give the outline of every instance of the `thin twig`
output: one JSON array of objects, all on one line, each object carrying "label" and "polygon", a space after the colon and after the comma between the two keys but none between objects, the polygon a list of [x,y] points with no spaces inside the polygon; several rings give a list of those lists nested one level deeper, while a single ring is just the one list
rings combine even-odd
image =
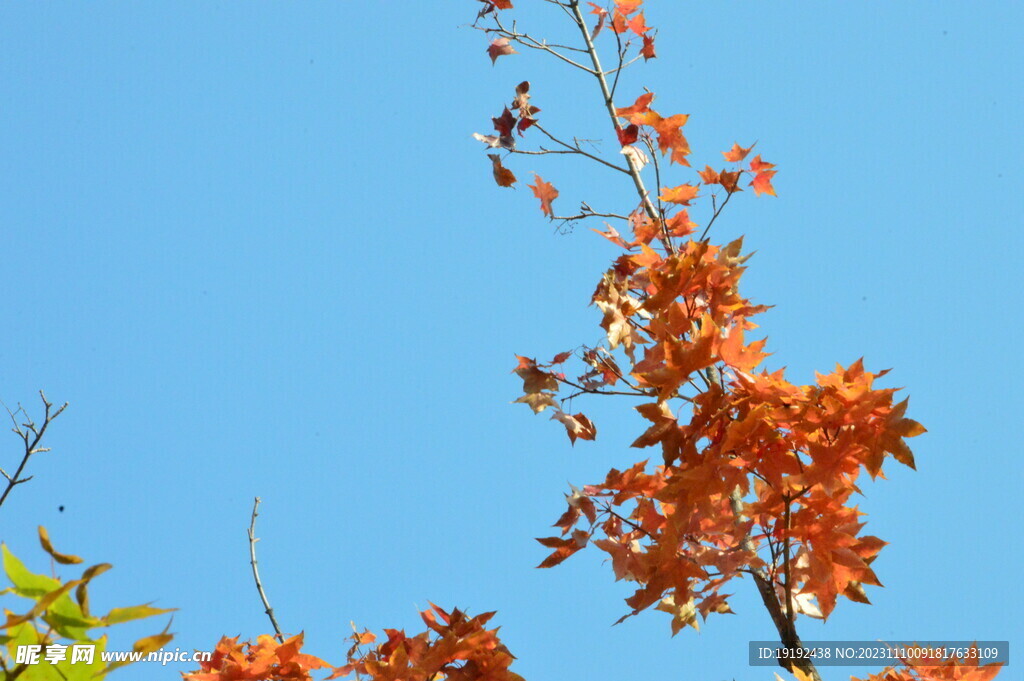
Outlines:
[{"label": "thin twig", "polygon": [[[705,228],[698,241],[703,241],[707,236],[711,227],[731,198],[732,195],[738,191],[739,190],[731,192],[726,189],[726,197],[720,206],[717,207],[714,212],[712,217]],[[739,176],[737,178],[737,186],[739,181]],[[742,170],[739,175],[742,177]]]},{"label": "thin twig", "polygon": [[[655,171],[656,186],[660,187],[663,186],[661,182],[659,155],[655,150],[654,144],[649,135],[644,135],[644,142],[650,152]],[[659,192],[657,199],[657,209],[662,222],[662,227],[666,239],[670,239],[664,208],[661,197]]]},{"label": "thin twig", "polygon": [[544,1],[557,6],[568,16],[575,21],[575,17],[571,13],[566,5],[558,0],[544,0]]},{"label": "thin twig", "polygon": [[624,59],[626,52],[622,45],[621,36],[618,31],[613,31],[616,39],[617,47],[618,65],[616,69],[614,69],[615,77],[614,77],[610,93],[611,98],[614,99],[614,98],[619,80],[619,76],[622,70]]},{"label": "thin twig", "polygon": [[571,216],[553,216],[551,220],[568,222],[578,220],[595,217],[616,218],[624,220],[628,220],[628,216],[624,216],[619,214],[595,213],[584,212],[580,214]]},{"label": "thin twig", "polygon": [[565,62],[588,73],[594,73],[594,71],[557,51],[543,41],[538,40],[527,34],[517,32],[514,23],[512,29],[508,29],[503,26],[499,18],[495,16],[494,20],[497,28],[485,28],[481,29],[488,33],[496,33],[524,47],[545,51]]},{"label": "thin twig", "polygon": [[595,212],[586,202],[581,202],[580,214],[571,216],[555,216],[550,219],[555,220],[566,222],[584,219],[594,217],[613,218],[628,221],[630,216],[614,213]]},{"label": "thin twig", "polygon": [[638,61],[643,55],[637,55],[628,61],[613,69],[604,72],[604,75],[610,75],[614,73],[617,76],[620,71],[627,68]]},{"label": "thin twig", "polygon": [[630,391],[601,390],[593,388],[588,388],[568,379],[556,377],[556,380],[577,389],[577,392],[565,398],[562,398],[562,401],[571,399],[582,394],[607,395],[614,395],[640,397],[649,397],[653,396],[651,392],[638,389]]},{"label": "thin twig", "polygon": [[284,643],[284,637],[277,622],[272,608],[265,593],[258,570],[255,545],[260,540],[255,537],[255,529],[256,519],[258,515],[258,508],[261,502],[261,498],[257,496],[254,500],[254,504],[251,517],[251,521],[248,531],[251,565],[256,588],[275,632],[275,637],[279,643]]},{"label": "thin twig", "polygon": [[[40,446],[43,437],[48,427],[68,406],[67,401],[55,411],[52,410],[53,404],[48,401],[41,389],[39,394],[44,406],[44,419],[42,425],[37,427],[21,406],[13,412],[3,404],[13,423],[12,431],[16,433],[22,440],[24,447],[24,453],[20,462],[13,475],[9,475],[6,471],[1,471],[8,484],[0,496],[0,506],[2,506],[8,496],[15,486],[30,481],[33,476],[21,477],[30,458],[35,454],[47,452],[50,448]],[[16,415],[20,412],[25,415],[26,421],[20,424]]]},{"label": "thin twig", "polygon": [[571,144],[557,138],[538,123],[533,126],[554,142],[564,147],[573,153],[577,153],[603,164],[625,174],[630,174],[630,170],[618,166],[595,155],[585,151],[579,146],[578,142]]},{"label": "thin twig", "polygon": [[642,533],[652,540],[656,538],[651,533],[641,526],[631,520],[612,510],[611,503],[606,500],[603,500],[603,510],[623,522],[627,524],[634,529]]}]

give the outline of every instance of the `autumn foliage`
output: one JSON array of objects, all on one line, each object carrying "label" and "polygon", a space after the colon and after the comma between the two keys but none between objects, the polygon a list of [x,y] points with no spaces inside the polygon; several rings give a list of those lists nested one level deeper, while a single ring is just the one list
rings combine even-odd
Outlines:
[{"label": "autumn foliage", "polygon": [[[595,22],[591,30],[575,1],[562,4],[573,12],[592,62],[591,68],[561,57],[597,77],[625,167],[611,163],[553,135],[540,124],[528,81],[516,85],[513,100],[491,119],[493,133],[473,135],[487,147],[495,183],[508,189],[519,182],[501,154],[554,152],[545,147],[525,153],[518,144],[536,131],[563,152],[589,157],[631,176],[639,200],[625,215],[599,214],[583,202],[580,215],[557,217],[554,206],[560,191],[536,172],[529,187],[546,217],[566,222],[608,215],[622,223],[593,230],[622,250],[597,283],[590,302],[598,309],[604,342],[560,353],[546,363],[520,355],[514,370],[524,384],[518,401],[562,424],[571,442],[596,439],[598,427],[587,415],[562,410],[565,400],[583,395],[626,395],[645,424],[631,447],[656,450],[657,462],[645,459],[567,494],[567,508],[555,524],[561,533],[537,540],[550,551],[539,567],[552,567],[591,545],[608,554],[615,578],[636,584],[623,619],[652,607],[670,614],[673,634],[716,613],[730,613],[728,589],[737,578],[752,577],[785,645],[797,645],[796,616],[829,617],[840,597],[867,604],[866,586],[881,586],[871,565],[886,542],[864,532],[863,514],[853,503],[863,476],[881,477],[886,456],[913,468],[915,458],[904,440],[925,432],[923,426],[905,416],[907,400],[896,400],[896,389],[874,385],[887,371],[868,372],[860,360],[818,376],[812,385],[796,385],[780,371],[761,369],[767,355],[754,318],[767,309],[739,293],[746,264],[742,238],[716,246],[708,232],[732,196],[750,186],[756,195],[774,195],[775,166],[738,143],[722,153],[725,167],[709,165],[652,195],[645,188],[644,168],[653,163],[660,178],[662,161],[689,169],[691,149],[683,131],[689,115],[658,113],[653,92],[644,92],[629,106],[615,107],[592,41],[607,27],[618,45],[616,84],[633,36],[642,59],[655,58],[654,35],[638,0],[618,0],[606,8],[589,2]],[[391,629],[381,644],[371,632],[355,632],[347,663],[332,673],[376,680],[517,680],[509,668],[513,657],[485,625],[493,613],[473,617],[434,606],[421,614],[429,630],[411,637]],[[902,666],[870,677],[871,681],[992,678],[999,668],[970,666],[957,660],[904,660]],[[551,51],[547,44],[505,27],[499,16],[512,2],[484,0],[476,22],[494,19],[487,53],[492,63],[518,52],[513,45]],[[281,656],[266,636],[244,652],[234,640],[221,642],[220,677],[208,671],[194,680],[242,678],[226,671]],[[702,229],[687,212],[695,201],[711,198],[712,214]],[[819,678],[812,664],[792,668],[799,679]],[[294,658],[288,662],[296,675],[305,669]]]},{"label": "autumn foliage", "polygon": [[[720,239],[713,229],[734,195],[775,196],[776,166],[740,142],[722,141],[722,157],[694,164],[685,131],[691,116],[664,110],[651,90],[630,91],[631,104],[616,106],[621,76],[629,66],[657,58],[657,29],[649,23],[644,0],[613,0],[604,3],[546,0],[579,33],[575,45],[552,44],[524,32],[507,19],[513,0],[476,0],[476,28],[487,36],[486,56],[493,67],[532,51],[584,72],[596,85],[594,102],[608,114],[600,135],[605,147],[546,129],[528,80],[513,85],[486,132],[471,135],[484,146],[493,180],[502,189],[517,189],[516,156],[562,154],[615,173],[634,194],[623,206],[594,208],[585,199],[569,212],[553,178],[534,173],[521,195],[561,228],[583,223],[614,246],[615,256],[598,278],[589,299],[601,330],[597,344],[573,344],[547,361],[518,354],[512,371],[523,384],[516,401],[560,424],[572,445],[598,438],[599,424],[571,405],[584,396],[624,400],[622,413],[638,425],[627,446],[644,451],[593,483],[571,487],[553,535],[537,539],[545,551],[538,568],[552,568],[591,546],[606,555],[614,579],[632,584],[620,622],[651,608],[668,614],[672,636],[688,626],[697,629],[713,614],[731,613],[730,599],[737,590],[753,584],[786,650],[802,645],[796,626],[801,617],[828,619],[843,600],[869,604],[868,588],[882,585],[872,565],[887,542],[865,531],[865,515],[855,503],[867,479],[883,478],[888,460],[914,469],[916,460],[906,440],[925,433],[925,427],[907,416],[908,399],[880,383],[889,370],[868,370],[860,358],[817,375],[811,384],[792,382],[782,369],[767,369],[766,339],[756,320],[769,308],[746,297],[740,286],[750,258],[741,237]],[[303,634],[287,636],[280,631],[259,576],[255,548],[256,497],[249,532],[251,565],[257,589],[275,632],[248,641],[226,636],[184,681],[305,681],[354,677],[361,681],[524,681],[511,668],[515,659],[489,624],[495,613],[470,614],[433,605],[420,614],[426,630],[412,635],[390,628],[380,636],[354,626],[344,663],[337,666],[303,651]],[[0,552],[6,579],[0,679],[99,679],[126,662],[78,664],[63,657],[44,667],[23,660],[25,647],[60,650],[78,644],[106,653],[108,628],[173,612],[146,604],[94,612],[89,597],[93,582],[112,566],[96,563],[71,580],[32,571],[4,544]],[[991,681],[1002,665],[981,663],[974,647],[959,656],[907,658],[861,681]],[[46,418],[38,425],[20,408],[9,414],[24,448],[21,462],[0,486],[0,507],[15,487],[32,479],[24,471],[31,457],[47,452],[42,436],[60,412],[41,394]],[[83,559],[57,551],[42,526],[38,538],[54,569],[78,565]],[[159,650],[173,639],[169,621],[162,631],[134,641],[133,651],[144,654]],[[799,681],[821,681],[813,660],[805,658],[780,664]],[[612,69],[601,65],[601,53],[614,55]]]},{"label": "autumn foliage", "polygon": [[[636,193],[631,205],[599,211],[583,200],[578,213],[559,213],[556,181],[534,173],[528,187],[544,216],[563,225],[606,218],[594,231],[616,246],[616,256],[598,279],[590,298],[603,333],[600,344],[575,346],[546,361],[519,355],[513,371],[523,383],[518,401],[560,423],[572,444],[597,439],[598,425],[583,412],[564,408],[568,401],[585,396],[626,398],[625,409],[640,416],[632,447],[645,451],[640,461],[609,471],[603,480],[571,489],[555,535],[538,539],[548,552],[538,567],[553,567],[591,545],[607,555],[614,578],[634,584],[622,620],[651,608],[670,614],[671,633],[698,626],[712,614],[731,613],[730,598],[743,580],[754,585],[785,647],[799,646],[798,618],[829,618],[841,600],[869,603],[867,586],[882,586],[872,564],[887,542],[865,532],[864,514],[854,502],[866,479],[881,478],[888,458],[913,469],[916,461],[906,441],[926,431],[906,414],[909,402],[893,388],[878,385],[888,370],[870,371],[857,359],[801,385],[766,367],[766,341],[755,320],[768,308],[740,292],[748,260],[741,237],[713,243],[711,230],[733,196],[752,188],[754,196],[775,196],[775,165],[752,153],[756,144],[723,144],[722,159],[695,165],[685,131],[690,115],[656,110],[656,94],[645,90],[621,108],[613,101],[622,71],[634,62],[656,58],[656,29],[649,24],[643,0],[615,0],[605,6],[573,0],[550,0],[575,22],[581,41],[569,54],[506,23],[511,0],[480,0],[475,26],[488,36],[486,54],[493,66],[529,50],[545,53],[592,76],[608,116],[604,133],[617,153],[606,156],[546,129],[525,80],[490,121],[492,130],[472,136],[485,147],[494,181],[500,188],[515,188],[519,181],[509,162],[519,154],[567,153],[618,171]],[[474,616],[433,606],[421,615],[428,630],[413,636],[388,628],[383,639],[356,629],[345,665],[331,668],[330,679],[349,675],[374,681],[521,681],[510,668],[514,658],[487,625],[493,613]],[[242,679],[304,679],[327,662],[300,653],[301,636],[282,642],[265,635],[252,644],[222,639],[214,660],[186,678],[195,681]],[[968,659],[906,659],[865,681],[921,681],[931,679],[986,681],[999,673],[999,665],[979,666]],[[784,666],[800,681],[821,678],[813,663],[805,660]],[[618,63],[609,71],[599,63],[598,35]],[[700,224],[689,213],[700,201],[710,204]]]},{"label": "autumn foliage", "polygon": [[448,612],[431,603],[431,609],[422,612],[421,616],[428,630],[409,638],[403,631],[385,629],[387,640],[363,652],[362,646],[376,642],[376,637],[370,632],[357,632],[352,635],[353,646],[348,653],[348,663],[338,669],[331,678],[354,673],[358,679],[368,678],[374,681],[430,681],[434,679],[445,679],[449,681],[522,681],[522,677],[508,670],[514,658],[497,637],[497,629],[486,629],[485,625],[496,613],[490,612],[471,617],[457,609]]},{"label": "autumn foliage", "polygon": [[[896,398],[897,389],[875,385],[888,371],[869,372],[860,360],[817,376],[813,385],[794,384],[782,372],[764,369],[766,341],[754,320],[768,308],[743,296],[739,285],[748,260],[741,237],[718,246],[708,235],[731,197],[747,187],[756,195],[775,196],[775,165],[752,153],[755,145],[732,144],[719,163],[693,172],[686,134],[687,114],[657,112],[654,92],[644,91],[628,106],[616,107],[612,100],[633,39],[640,58],[655,58],[653,30],[639,0],[618,0],[606,8],[589,2],[597,22],[587,23],[577,2],[564,3],[578,26],[592,62],[573,64],[597,78],[618,147],[637,192],[637,203],[624,213],[598,213],[584,201],[579,215],[557,216],[551,203],[560,195],[551,178],[530,185],[544,215],[566,224],[600,216],[618,221],[593,230],[622,250],[599,280],[589,302],[598,309],[605,340],[596,346],[580,345],[545,362],[518,355],[514,371],[524,382],[519,402],[562,423],[571,442],[596,439],[598,427],[585,413],[563,411],[563,404],[584,395],[628,396],[644,424],[631,447],[657,451],[655,463],[647,458],[567,494],[567,509],[555,523],[560,534],[537,540],[550,551],[539,567],[552,567],[591,545],[607,554],[615,578],[636,584],[623,619],[652,607],[670,614],[673,635],[686,626],[698,627],[711,613],[730,613],[729,598],[737,578],[752,577],[785,645],[797,646],[796,617],[828,618],[841,598],[868,604],[867,586],[881,586],[872,564],[886,542],[865,532],[864,515],[854,503],[865,477],[882,477],[886,457],[913,468],[915,459],[905,440],[926,431],[906,415],[908,400]],[[512,106],[493,119],[496,135],[474,135],[479,141],[508,153],[590,153],[542,128],[534,106],[528,112]],[[480,17],[492,17],[494,39],[550,52],[546,44],[504,24],[498,3],[486,3]],[[619,67],[604,71],[592,42],[607,26],[614,33]],[[557,147],[523,151],[512,129],[529,138],[536,129]],[[888,681],[916,678],[920,659],[883,673]],[[663,179],[673,164],[689,174],[650,193],[644,183]],[[690,208],[702,200],[712,202],[705,225],[691,219]],[[793,667],[802,677],[819,678],[812,664]],[[986,679],[999,668],[967,672]],[[529,82],[516,86],[517,98],[529,92]]]},{"label": "autumn foliage", "polygon": [[304,636],[300,634],[281,642],[276,641],[271,635],[261,635],[255,643],[238,643],[238,637],[230,638],[225,637],[216,645],[211,661],[202,662],[199,671],[184,675],[184,681],[234,681],[243,679],[254,681],[311,681],[311,670],[330,668],[329,664],[316,657],[300,652]]}]

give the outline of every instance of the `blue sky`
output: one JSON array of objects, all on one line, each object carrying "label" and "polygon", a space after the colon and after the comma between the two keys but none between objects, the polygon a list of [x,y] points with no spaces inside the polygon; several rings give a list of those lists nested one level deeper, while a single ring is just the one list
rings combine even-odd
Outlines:
[{"label": "blue sky", "polygon": [[[222,634],[252,636],[269,629],[251,581],[245,536],[253,495],[262,496],[260,559],[265,586],[284,629],[306,632],[309,651],[340,664],[349,625],[418,629],[427,600],[476,612],[494,609],[519,673],[532,681],[575,678],[770,679],[772,670],[746,667],[746,641],[770,638],[773,628],[750,583],[741,584],[730,615],[670,639],[667,615],[651,612],[613,628],[629,592],[593,552],[550,571],[532,569],[546,553],[535,541],[562,512],[568,483],[591,483],[644,455],[627,447],[643,424],[621,404],[583,404],[601,429],[598,441],[570,448],[560,426],[518,404],[513,353],[544,357],[599,339],[598,313],[585,305],[614,248],[588,230],[557,236],[523,183],[514,191],[495,187],[486,154],[469,134],[487,131],[517,82],[528,79],[548,130],[609,141],[594,82],[536,53],[504,57],[492,68],[483,35],[469,29],[477,2],[440,3],[7,3],[0,7],[0,223],[4,234],[0,398],[35,409],[35,390],[72,405],[51,432],[53,453],[32,462],[33,481],[17,489],[3,508],[2,540],[35,569],[48,569],[33,534],[44,523],[58,549],[116,565],[93,586],[95,608],[149,601],[175,608],[176,646],[209,650]],[[871,590],[872,607],[843,602],[826,625],[803,624],[804,639],[1020,639],[1022,545],[1015,521],[1022,474],[1017,426],[1021,409],[1018,315],[1023,87],[1017,36],[1024,14],[1018,2],[776,5],[650,1],[647,20],[659,29],[658,58],[623,75],[620,105],[651,87],[662,113],[686,113],[694,163],[714,162],[736,140],[778,165],[777,199],[739,195],[714,227],[719,241],[745,234],[752,258],[744,294],[775,307],[761,319],[773,358],[797,382],[864,355],[868,369],[894,368],[885,385],[908,387],[912,415],[931,431],[913,442],[919,472],[889,467],[889,479],[865,488],[869,530],[891,542],[874,566],[886,588]],[[506,163],[524,181],[536,170],[560,189],[563,209],[583,198],[615,212],[632,207],[631,188],[613,173],[576,159],[515,157]],[[572,37],[550,4],[522,0],[519,26],[549,37]],[[154,678],[154,667],[120,671],[125,680]],[[18,450],[12,435],[0,453],[8,466]]]}]

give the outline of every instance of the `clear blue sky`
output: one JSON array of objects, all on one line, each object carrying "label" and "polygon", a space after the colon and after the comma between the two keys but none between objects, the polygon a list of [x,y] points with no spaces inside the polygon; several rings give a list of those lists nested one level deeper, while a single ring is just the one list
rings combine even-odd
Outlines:
[{"label": "clear blue sky", "polygon": [[[598,313],[585,305],[614,248],[586,229],[555,236],[526,187],[497,189],[484,150],[473,140],[526,78],[549,129],[571,136],[608,137],[593,82],[536,53],[504,57],[492,68],[483,36],[467,28],[479,3],[465,2],[292,3],[4,3],[0,9],[0,205],[3,341],[0,345],[0,398],[35,408],[35,390],[72,405],[48,440],[55,452],[32,463],[35,480],[17,489],[2,511],[0,538],[38,570],[48,569],[33,534],[44,523],[59,549],[116,565],[92,589],[97,608],[149,601],[175,608],[176,646],[209,649],[222,634],[252,636],[269,629],[249,575],[245,530],[254,494],[263,496],[259,549],[264,582],[283,627],[306,632],[310,651],[340,664],[349,626],[421,628],[416,612],[430,601],[477,612],[494,609],[519,673],[532,681],[572,678],[771,679],[772,670],[746,667],[746,642],[774,632],[749,582],[739,585],[732,615],[670,639],[667,615],[651,612],[612,629],[631,590],[592,552],[551,571],[533,570],[546,551],[535,542],[562,511],[567,483],[591,483],[644,454],[626,447],[643,425],[620,404],[582,404],[598,420],[599,440],[570,448],[560,426],[509,402],[519,394],[512,353],[543,356],[598,340]],[[870,369],[894,368],[887,385],[907,386],[913,416],[931,431],[913,442],[920,471],[889,467],[890,480],[865,486],[869,530],[891,542],[875,565],[886,588],[872,590],[873,607],[843,602],[825,627],[804,624],[804,639],[1021,639],[1020,422],[1021,158],[1022,81],[1019,3],[684,3],[650,0],[647,20],[660,29],[657,60],[629,71],[620,87],[622,105],[650,86],[663,113],[686,113],[695,166],[739,140],[778,165],[777,199],[739,195],[715,227],[719,240],[744,234],[755,257],[744,280],[747,296],[777,306],[762,318],[774,367],[785,365],[797,382],[863,355]],[[584,198],[608,210],[629,210],[631,189],[612,173],[572,158],[516,158],[507,163],[523,180],[535,169],[561,189],[563,209]],[[521,0],[520,25],[554,38],[567,30],[550,4]],[[163,671],[141,666],[117,674],[123,680],[163,678]],[[0,451],[8,466],[18,447],[11,435]]]}]

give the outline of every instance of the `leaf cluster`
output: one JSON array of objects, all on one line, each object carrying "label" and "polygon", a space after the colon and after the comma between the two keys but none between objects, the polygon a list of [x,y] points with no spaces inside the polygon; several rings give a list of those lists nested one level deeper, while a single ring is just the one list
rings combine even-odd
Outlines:
[{"label": "leaf cluster", "polygon": [[[32,603],[26,611],[5,601],[1,640],[5,652],[0,660],[7,679],[21,679],[25,681],[100,678],[128,662],[114,662],[104,667],[98,655],[106,650],[107,634],[98,635],[94,632],[127,622],[169,613],[174,610],[157,608],[147,604],[115,608],[102,615],[91,612],[89,601],[89,589],[94,579],[112,568],[111,564],[101,563],[86,568],[78,578],[64,581],[57,577],[32,572],[6,546],[1,545],[3,568],[11,586],[0,592],[2,596],[26,599]],[[17,647],[26,645],[66,646],[76,644],[94,644],[95,655],[92,663],[74,662],[68,657],[53,664],[45,662],[35,665],[15,664]],[[162,632],[139,639],[132,646],[133,651],[145,654],[158,650],[173,639],[168,624]],[[61,553],[54,549],[45,528],[39,526],[40,543],[53,562],[60,565],[75,565],[84,562],[80,557]]]}]

